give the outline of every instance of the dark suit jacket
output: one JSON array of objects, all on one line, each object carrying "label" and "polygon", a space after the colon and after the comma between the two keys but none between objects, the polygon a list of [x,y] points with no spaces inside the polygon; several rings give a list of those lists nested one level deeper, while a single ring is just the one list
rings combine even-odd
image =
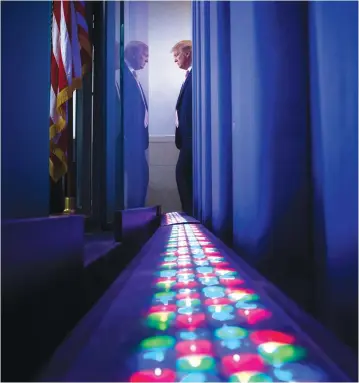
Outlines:
[{"label": "dark suit jacket", "polygon": [[186,79],[180,91],[176,106],[178,117],[179,126],[176,128],[175,141],[176,147],[179,149],[188,149],[192,150],[192,69]]},{"label": "dark suit jacket", "polygon": [[146,109],[148,110],[147,101],[143,92],[143,95],[145,103],[143,102],[142,95],[136,80],[125,63],[124,69],[123,86],[123,96],[124,100],[123,104],[125,147],[125,151],[134,151],[133,155],[138,152],[145,151],[149,145],[149,128],[144,128],[144,121]]}]

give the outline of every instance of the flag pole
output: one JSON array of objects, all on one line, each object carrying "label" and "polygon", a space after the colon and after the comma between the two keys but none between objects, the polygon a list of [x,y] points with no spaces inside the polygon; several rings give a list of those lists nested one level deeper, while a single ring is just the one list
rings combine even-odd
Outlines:
[{"label": "flag pole", "polygon": [[73,127],[74,123],[73,118],[73,96],[67,101],[67,113],[68,117],[67,128],[67,138],[68,142],[67,149],[67,171],[66,175],[65,198],[65,204],[64,214],[74,214],[76,211],[76,183],[74,171],[74,154],[73,131]]}]

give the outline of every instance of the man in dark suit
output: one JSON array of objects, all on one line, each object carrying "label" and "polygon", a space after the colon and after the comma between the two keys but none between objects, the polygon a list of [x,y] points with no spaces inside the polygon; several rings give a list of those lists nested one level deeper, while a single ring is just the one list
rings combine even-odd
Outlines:
[{"label": "man in dark suit", "polygon": [[176,179],[183,212],[193,215],[193,190],[192,167],[192,42],[189,40],[183,40],[176,44],[172,49],[174,60],[180,69],[185,71],[184,81],[181,88],[176,105],[176,123],[175,142],[176,146],[180,151],[176,168]]},{"label": "man in dark suit", "polygon": [[124,159],[125,175],[126,203],[125,201],[126,208],[135,208],[145,206],[146,197],[149,179],[149,170],[146,155],[146,151],[149,146],[148,111],[148,103],[137,73],[144,68],[148,61],[148,47],[145,43],[138,41],[132,41],[126,45],[124,52],[125,62],[123,73],[123,110],[124,132]]}]

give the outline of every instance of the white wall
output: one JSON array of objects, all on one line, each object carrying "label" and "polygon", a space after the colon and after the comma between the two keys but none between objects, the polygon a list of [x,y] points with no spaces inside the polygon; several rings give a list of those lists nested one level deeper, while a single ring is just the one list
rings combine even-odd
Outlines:
[{"label": "white wall", "polygon": [[184,71],[179,69],[173,60],[173,55],[170,53],[171,49],[178,41],[186,39],[192,39],[192,34],[191,1],[150,1],[148,4],[148,26],[149,62],[148,68],[149,74],[149,119],[150,135],[155,136],[174,135],[175,123],[175,106],[181,85],[184,80],[185,75]]}]

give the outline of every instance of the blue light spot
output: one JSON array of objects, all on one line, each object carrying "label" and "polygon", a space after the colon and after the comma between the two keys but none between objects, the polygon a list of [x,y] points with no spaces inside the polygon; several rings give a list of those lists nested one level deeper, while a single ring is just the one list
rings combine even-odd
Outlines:
[{"label": "blue light spot", "polygon": [[180,335],[181,339],[186,340],[193,340],[197,339],[197,337],[196,333],[192,332],[181,332]]},{"label": "blue light spot", "polygon": [[205,266],[209,265],[209,262],[207,260],[203,261],[199,260],[194,260],[194,263],[198,266]]},{"label": "blue light spot", "polygon": [[231,350],[233,350],[239,348],[241,345],[241,341],[237,339],[227,339],[229,340],[224,340],[221,342],[222,346],[223,346]]},{"label": "blue light spot", "polygon": [[205,255],[203,254],[193,254],[193,258],[197,259],[201,259],[205,258]]},{"label": "blue light spot", "polygon": [[201,274],[205,274],[214,272],[213,271],[213,268],[212,267],[208,267],[209,266],[205,267],[197,267],[197,272]]},{"label": "blue light spot", "polygon": [[169,257],[164,257],[164,261],[168,262],[175,261],[176,261],[177,258],[172,256],[167,256]]},{"label": "blue light spot", "polygon": [[160,274],[161,277],[172,277],[176,276],[176,271],[172,270],[168,270],[164,271],[161,271]]},{"label": "blue light spot", "polygon": [[282,381],[287,382],[291,381],[293,379],[293,375],[292,375],[291,371],[287,371],[281,370],[278,368],[277,367],[274,371],[274,376],[275,374],[276,378]]},{"label": "blue light spot", "polygon": [[190,315],[194,313],[194,308],[190,307],[183,307],[178,309],[178,313],[186,315]]},{"label": "blue light spot", "polygon": [[192,289],[186,288],[185,289],[181,289],[180,288],[179,293],[183,294],[182,293],[186,294],[194,292],[196,292],[196,289]]},{"label": "blue light spot", "polygon": [[225,296],[225,292],[224,288],[217,286],[213,287],[207,287],[203,288],[203,293],[204,293],[206,297],[213,298],[218,298],[223,297]]},{"label": "blue light spot", "polygon": [[179,276],[178,279],[179,282],[193,281],[195,280],[194,276],[193,276],[187,275],[189,276]]},{"label": "blue light spot", "polygon": [[211,286],[215,285],[218,285],[219,283],[218,279],[214,277],[210,278],[200,278],[200,280],[203,285]]},{"label": "blue light spot", "polygon": [[233,315],[228,312],[216,312],[212,314],[213,319],[217,320],[222,321],[230,320],[234,318],[234,315]]},{"label": "blue light spot", "polygon": [[198,382],[198,383],[202,382],[206,382],[206,376],[202,373],[191,373],[187,375],[180,381],[183,382]]},{"label": "blue light spot", "polygon": [[245,309],[249,309],[247,310],[258,308],[258,305],[256,303],[246,302],[239,301],[236,303],[236,307],[238,308]]},{"label": "blue light spot", "polygon": [[154,360],[160,362],[164,361],[165,356],[163,351],[159,350],[151,350],[153,351],[146,352],[144,355],[144,359],[146,360],[151,359],[149,360]]},{"label": "blue light spot", "polygon": [[193,256],[195,254],[204,254],[203,250],[200,248],[196,249],[193,249],[192,252]]}]

